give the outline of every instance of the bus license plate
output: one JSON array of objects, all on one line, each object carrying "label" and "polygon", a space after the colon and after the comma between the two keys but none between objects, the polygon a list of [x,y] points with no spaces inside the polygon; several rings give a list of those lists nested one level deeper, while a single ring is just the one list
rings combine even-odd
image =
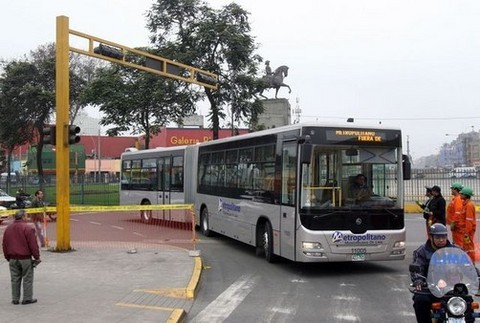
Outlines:
[{"label": "bus license plate", "polygon": [[364,248],[354,248],[356,249],[352,249],[352,261],[365,261],[365,259],[366,249]]}]

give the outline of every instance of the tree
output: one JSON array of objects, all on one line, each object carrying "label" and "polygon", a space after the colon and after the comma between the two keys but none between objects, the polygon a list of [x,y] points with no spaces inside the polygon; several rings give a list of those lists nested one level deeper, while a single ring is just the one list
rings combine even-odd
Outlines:
[{"label": "tree", "polygon": [[147,26],[152,34],[151,40],[158,50],[167,48],[176,55],[169,58],[213,72],[219,75],[219,89],[215,91],[205,87],[205,94],[210,105],[209,119],[212,125],[214,139],[218,139],[218,131],[220,127],[220,120],[225,118],[225,109],[227,105],[231,105],[232,120],[249,122],[256,119],[258,113],[262,112],[262,105],[255,96],[257,65],[263,60],[260,56],[255,54],[256,47],[253,37],[249,34],[251,29],[248,20],[248,13],[238,5],[234,3],[228,5],[219,10],[211,9],[206,3],[199,0],[158,0],[152,6],[147,15]]},{"label": "tree", "polygon": [[74,124],[78,113],[85,108],[87,104],[83,101],[84,92],[90,83],[94,79],[96,71],[102,66],[107,65],[97,59],[91,58],[82,55],[74,54],[70,54],[70,72],[71,70],[70,79],[70,124]]},{"label": "tree", "polygon": [[6,63],[2,76],[0,86],[1,98],[0,121],[0,143],[8,150],[7,163],[8,174],[10,174],[10,168],[11,154],[15,148],[28,142],[32,142],[35,137],[35,131],[36,109],[49,100],[48,95],[43,92],[42,85],[38,77],[39,73],[37,67],[26,60],[13,61]]},{"label": "tree", "polygon": [[[99,106],[100,111],[104,113],[101,124],[115,126],[106,131],[108,135],[115,135],[129,131],[133,134],[145,134],[145,148],[149,148],[149,143],[152,136],[160,132],[161,128],[172,121],[180,123],[183,118],[194,113],[195,109],[194,103],[199,94],[189,89],[183,82],[169,79],[121,65],[112,64],[107,67],[99,69],[96,76],[83,96],[83,101]],[[135,59],[131,57],[127,59]]]},{"label": "tree", "polygon": [[[2,108],[0,112],[1,125],[0,134],[0,142],[11,152],[17,146],[28,142],[37,144],[37,153],[36,157],[40,183],[43,183],[42,153],[43,149],[43,128],[50,123],[55,109],[55,45],[51,43],[39,47],[35,50],[31,51],[29,56],[21,60],[14,60],[4,63],[4,71],[2,75],[0,91]],[[70,92],[71,102],[78,102],[82,90],[86,85],[86,81],[82,81],[82,76],[71,71],[71,79],[76,81],[71,83]],[[76,54],[72,54],[70,59],[74,58]]]}]

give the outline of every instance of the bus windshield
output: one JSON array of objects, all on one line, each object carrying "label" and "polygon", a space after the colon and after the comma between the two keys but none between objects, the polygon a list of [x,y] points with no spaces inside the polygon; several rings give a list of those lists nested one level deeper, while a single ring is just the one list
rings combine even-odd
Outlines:
[{"label": "bus windshield", "polygon": [[327,147],[314,144],[311,163],[302,165],[301,198],[301,208],[321,209],[332,208],[397,208],[401,206],[397,193],[397,180],[399,173],[398,153],[396,148],[373,147],[341,148]]}]

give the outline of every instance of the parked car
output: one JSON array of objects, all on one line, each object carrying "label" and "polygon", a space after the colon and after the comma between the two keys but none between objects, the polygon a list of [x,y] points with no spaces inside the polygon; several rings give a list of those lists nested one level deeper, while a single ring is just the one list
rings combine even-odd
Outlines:
[{"label": "parked car", "polygon": [[449,177],[452,178],[476,178],[477,176],[477,172],[475,167],[456,167],[449,173]]},{"label": "parked car", "polygon": [[7,194],[5,191],[1,190],[0,191],[0,206],[2,206],[6,208],[11,208],[13,204],[17,203],[16,202],[16,198]]}]

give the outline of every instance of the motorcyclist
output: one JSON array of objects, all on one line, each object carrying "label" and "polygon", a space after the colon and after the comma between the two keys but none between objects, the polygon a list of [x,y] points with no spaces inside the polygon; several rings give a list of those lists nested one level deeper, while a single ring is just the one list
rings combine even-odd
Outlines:
[{"label": "motorcyclist", "polygon": [[429,291],[424,288],[431,258],[434,252],[439,249],[446,247],[453,247],[447,237],[448,232],[446,226],[441,223],[435,223],[430,227],[429,238],[425,243],[413,252],[413,264],[420,266],[420,273],[410,272],[411,279],[417,291],[422,291],[422,293],[414,293],[413,300],[413,305],[418,323],[431,323],[431,304],[439,299],[432,295]]}]

